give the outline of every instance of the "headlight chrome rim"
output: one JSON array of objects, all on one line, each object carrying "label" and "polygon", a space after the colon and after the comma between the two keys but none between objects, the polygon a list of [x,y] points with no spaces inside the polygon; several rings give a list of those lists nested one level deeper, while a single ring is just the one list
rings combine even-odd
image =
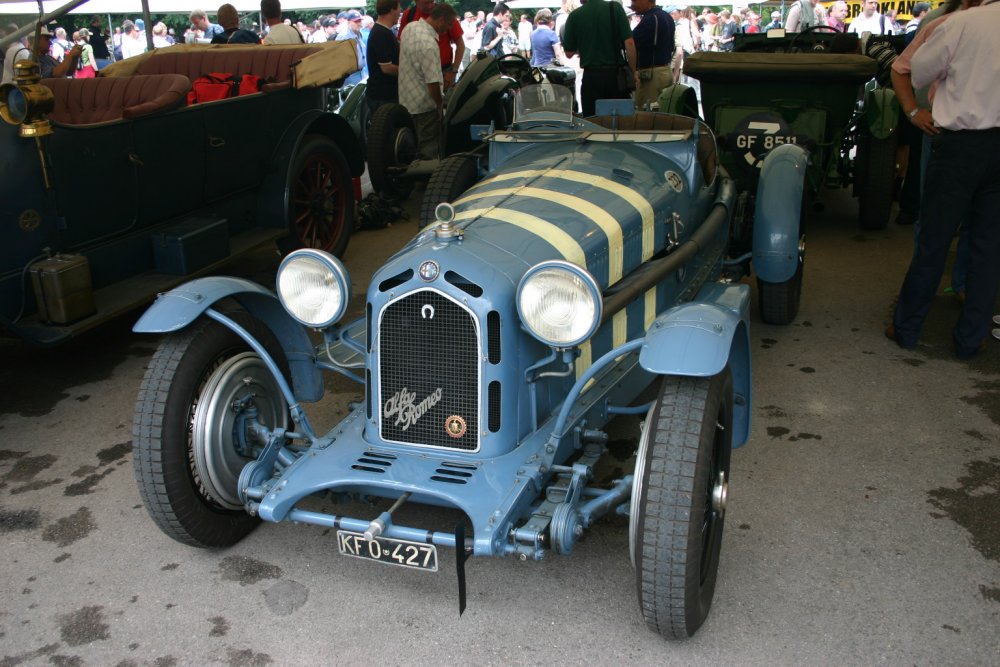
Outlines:
[{"label": "headlight chrome rim", "polygon": [[[294,251],[283,259],[276,274],[276,291],[281,304],[293,319],[306,326],[321,329],[327,328],[340,320],[344,315],[349,305],[351,293],[351,283],[349,275],[342,263],[334,255],[321,250],[308,248]],[[322,317],[310,318],[303,312],[303,305],[294,303],[295,298],[301,298],[304,291],[290,293],[291,286],[286,282],[296,277],[289,273],[296,270],[312,273],[312,280],[322,279],[325,285],[315,285],[310,288],[314,297],[318,295],[324,303],[318,306],[306,303],[304,307],[319,311]],[[329,295],[340,299],[331,312],[326,312],[323,308]],[[283,279],[285,279],[285,289],[283,289]],[[326,292],[332,289],[336,292]]]},{"label": "headlight chrome rim", "polygon": [[[563,260],[550,260],[535,265],[524,274],[518,286],[516,296],[518,316],[530,333],[537,339],[547,345],[561,349],[576,347],[591,338],[599,326],[602,319],[603,301],[600,288],[597,281],[589,271],[573,263]],[[560,339],[546,336],[544,332],[539,330],[532,321],[530,314],[526,313],[524,300],[526,288],[532,288],[532,281],[546,273],[556,277],[559,273],[566,273],[570,278],[580,281],[575,287],[582,290],[591,301],[592,313],[592,320],[585,329],[580,331],[575,335]],[[573,321],[577,319],[573,313]]]}]

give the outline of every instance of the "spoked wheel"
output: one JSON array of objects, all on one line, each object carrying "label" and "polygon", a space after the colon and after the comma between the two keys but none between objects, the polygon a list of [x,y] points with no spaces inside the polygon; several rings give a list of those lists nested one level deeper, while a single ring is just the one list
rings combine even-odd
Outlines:
[{"label": "spoked wheel", "polygon": [[289,218],[292,232],[290,240],[295,246],[320,249],[339,256],[345,251],[354,226],[354,198],[349,167],[341,151],[332,140],[321,136],[307,136],[296,156],[289,182]]},{"label": "spoked wheel", "polygon": [[716,584],[728,491],[732,438],[732,377],[728,367],[712,378],[667,376],[663,380],[658,398],[647,416],[639,444],[631,502],[629,538],[632,561],[635,569],[639,606],[647,625],[669,640],[693,636],[709,614]]},{"label": "spoked wheel", "polygon": [[402,200],[407,199],[414,185],[401,173],[417,157],[417,137],[413,119],[404,106],[397,104],[384,104],[377,109],[372,116],[368,131],[367,142],[367,159],[369,175],[374,190],[381,195],[393,199]]},{"label": "spoked wheel", "polygon": [[444,202],[451,203],[478,181],[479,177],[477,156],[463,153],[450,156],[444,159],[433,173],[426,188],[420,211],[419,227],[423,228],[436,220],[435,210],[438,205]]},{"label": "spoked wheel", "polygon": [[[288,408],[272,375],[258,356],[231,331],[205,317],[183,331],[165,338],[150,363],[137,398],[133,427],[133,458],[140,494],[151,517],[166,534],[183,543],[199,547],[225,547],[236,543],[260,522],[245,512],[236,491],[241,469],[260,454],[244,437],[244,418],[255,408],[259,422],[271,428],[288,426]],[[268,330],[251,318],[240,313],[231,316],[274,353],[278,346]],[[281,366],[284,362],[279,353],[275,358]]]}]

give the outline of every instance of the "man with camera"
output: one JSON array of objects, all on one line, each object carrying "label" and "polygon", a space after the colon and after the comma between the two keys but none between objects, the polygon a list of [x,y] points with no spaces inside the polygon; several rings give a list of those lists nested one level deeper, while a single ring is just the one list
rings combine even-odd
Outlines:
[{"label": "man with camera", "polygon": [[[41,78],[56,78],[66,76],[75,70],[76,62],[82,52],[82,45],[76,43],[66,52],[62,62],[57,62],[50,54],[52,34],[47,26],[41,26],[38,39],[33,50],[35,59],[38,62]],[[4,59],[3,72],[1,83],[9,83],[13,81],[13,65],[18,61],[28,59],[31,55],[30,50],[19,42],[15,42],[9,49]]]},{"label": "man with camera", "polygon": [[[642,18],[632,31],[636,51],[638,79],[634,99],[636,109],[642,109],[657,100],[661,91],[673,82],[672,58],[675,54],[675,23],[669,14],[655,4],[655,0],[632,0],[632,10]],[[668,10],[677,11],[672,5]]]}]

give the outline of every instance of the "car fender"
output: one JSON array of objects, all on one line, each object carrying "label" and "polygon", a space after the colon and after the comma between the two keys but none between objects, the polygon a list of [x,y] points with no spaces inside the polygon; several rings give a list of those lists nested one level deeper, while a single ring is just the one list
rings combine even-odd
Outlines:
[{"label": "car fender", "polygon": [[794,144],[785,144],[777,147],[765,156],[757,188],[753,233],[753,248],[752,259],[754,270],[760,279],[772,283],[780,283],[792,277],[797,269],[799,260],[800,228],[808,155],[806,149]]},{"label": "car fender", "polygon": [[289,365],[291,375],[293,392],[297,400],[304,402],[316,402],[322,398],[324,391],[322,375],[314,363],[314,348],[304,328],[287,313],[273,293],[252,281],[233,277],[214,276],[193,280],[163,294],[146,310],[133,327],[133,332],[162,334],[178,331],[188,326],[219,301],[226,298],[234,299],[253,316],[269,328],[281,346]]},{"label": "car fender", "polygon": [[865,99],[864,122],[869,134],[878,139],[884,139],[891,135],[898,127],[900,111],[900,106],[894,91],[890,88],[879,87],[874,89],[865,89]]},{"label": "car fender", "polygon": [[719,373],[729,364],[733,379],[734,394],[733,409],[733,447],[740,447],[749,437],[751,413],[749,330],[749,309],[750,289],[744,284],[711,283],[704,286],[693,300],[666,310],[653,321],[646,334],[639,356],[640,366],[646,371],[660,375],[677,375],[697,377],[710,377]]},{"label": "car fender", "polygon": [[481,82],[473,95],[461,103],[458,109],[448,115],[446,120],[449,126],[457,125],[468,121],[480,110],[492,108],[486,103],[493,95],[498,97],[515,86],[514,79],[502,76]]},{"label": "car fender", "polygon": [[697,95],[692,87],[682,83],[677,83],[665,87],[661,92],[658,98],[658,108],[660,112],[664,112],[682,115],[694,118],[699,118]]}]

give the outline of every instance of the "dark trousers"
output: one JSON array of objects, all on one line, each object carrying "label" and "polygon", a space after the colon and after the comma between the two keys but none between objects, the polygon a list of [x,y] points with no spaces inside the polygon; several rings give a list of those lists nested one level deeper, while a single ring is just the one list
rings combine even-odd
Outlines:
[{"label": "dark trousers", "polygon": [[903,283],[893,320],[897,338],[903,346],[915,345],[938,288],[953,238],[960,223],[967,222],[971,248],[966,287],[966,299],[953,334],[956,352],[960,356],[972,355],[988,334],[1000,284],[1000,128],[979,131],[943,131],[931,140],[931,152],[920,210],[921,225],[915,253]]},{"label": "dark trousers", "polygon": [[601,67],[584,68],[581,87],[582,116],[591,116],[595,114],[595,104],[597,99],[628,99],[630,95],[619,92],[617,76],[617,68],[613,66]]},{"label": "dark trousers", "polygon": [[899,195],[899,208],[915,217],[919,216],[919,208],[921,196],[921,153],[924,134],[920,129],[912,125],[908,119],[902,116],[900,120],[902,132],[900,139],[909,146],[909,156],[902,189]]}]

